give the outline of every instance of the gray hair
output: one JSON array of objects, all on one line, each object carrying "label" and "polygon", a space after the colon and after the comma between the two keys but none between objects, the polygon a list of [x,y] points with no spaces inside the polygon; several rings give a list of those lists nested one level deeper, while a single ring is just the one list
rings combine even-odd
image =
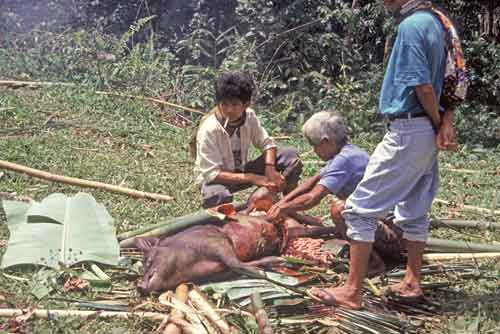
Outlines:
[{"label": "gray hair", "polygon": [[323,111],[314,114],[307,120],[303,126],[302,131],[305,136],[311,144],[316,145],[320,144],[321,140],[326,139],[331,142],[333,142],[337,145],[340,146],[346,143],[348,138],[347,133],[347,129],[343,117],[339,114],[335,112]]}]

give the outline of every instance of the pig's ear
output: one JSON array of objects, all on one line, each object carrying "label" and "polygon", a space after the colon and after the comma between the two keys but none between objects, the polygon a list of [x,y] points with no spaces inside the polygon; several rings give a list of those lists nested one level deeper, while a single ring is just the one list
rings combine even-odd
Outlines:
[{"label": "pig's ear", "polygon": [[142,251],[147,251],[154,247],[159,241],[159,238],[155,237],[139,237],[141,238],[137,238],[135,243],[136,247],[137,248]]}]

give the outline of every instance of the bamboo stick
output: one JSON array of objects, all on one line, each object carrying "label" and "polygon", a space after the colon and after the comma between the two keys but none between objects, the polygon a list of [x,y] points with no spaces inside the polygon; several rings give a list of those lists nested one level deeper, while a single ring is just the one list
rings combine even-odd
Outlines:
[{"label": "bamboo stick", "polygon": [[176,108],[193,113],[197,113],[202,115],[206,114],[202,112],[195,109],[176,104],[160,99],[148,97],[130,95],[126,94],[109,92],[101,91],[96,91],[96,94],[100,95],[111,96],[124,97],[128,98],[144,100],[154,102],[160,104],[165,105]]},{"label": "bamboo stick", "polygon": [[431,226],[436,227],[449,226],[456,227],[473,228],[477,228],[481,230],[494,229],[500,229],[500,224],[491,222],[481,221],[470,220],[444,219],[435,219],[431,221]]},{"label": "bamboo stick", "polygon": [[426,249],[431,249],[440,251],[453,252],[500,252],[500,245],[484,244],[471,242],[450,240],[441,239],[433,238],[429,238],[426,243]]},{"label": "bamboo stick", "polygon": [[[163,333],[164,334],[182,334],[182,330],[181,327],[186,327],[182,325],[179,325],[179,321],[184,321],[184,313],[177,308],[173,308],[170,314],[170,319],[174,322],[167,324]],[[175,294],[175,298],[181,303],[185,304],[187,300],[188,296],[188,292],[189,288],[186,284],[180,284],[176,289]]]},{"label": "bamboo stick", "polygon": [[[153,102],[184,110],[192,113],[196,113],[204,115],[204,113],[195,109],[176,104],[160,99],[148,97],[131,95],[126,94],[109,92],[103,91],[96,91],[96,94],[100,95],[111,96],[123,97],[144,100]],[[73,87],[77,85],[74,83],[53,82],[33,81],[22,81],[4,80],[0,80],[0,86],[6,86],[10,88],[15,88],[30,87],[32,88],[44,86],[68,86]]]},{"label": "bamboo stick", "polygon": [[46,172],[21,165],[0,160],[0,168],[11,170],[49,181],[63,183],[76,186],[99,189],[121,194],[124,194],[131,197],[162,201],[170,201],[174,199],[173,197],[165,195],[140,191],[108,184],[96,181],[92,181],[76,178],[63,176]]},{"label": "bamboo stick", "polygon": [[[86,319],[87,318],[109,318],[128,319],[131,317],[139,317],[157,321],[161,321],[165,318],[164,314],[153,312],[124,312],[102,311],[90,311],[58,309],[35,309],[33,312],[33,316],[37,318],[46,319],[54,317],[78,317]],[[0,317],[14,317],[26,314],[30,310],[16,309],[0,309]]]},{"label": "bamboo stick", "polygon": [[[491,215],[500,215],[500,210],[494,210],[468,205],[464,205],[457,208],[468,211],[472,211]],[[451,205],[451,202],[444,200],[436,198],[435,200],[434,198],[434,202],[446,205]]]},{"label": "bamboo stick", "polygon": [[27,81],[5,80],[0,80],[0,86],[5,86],[9,88],[15,88],[30,87],[35,88],[33,87],[48,86],[76,86],[76,84],[72,83],[56,82],[34,81]]},{"label": "bamboo stick", "polygon": [[15,193],[1,192],[0,193],[0,199],[5,200],[19,201],[23,202],[32,203],[33,201],[33,199],[27,196],[20,196]]},{"label": "bamboo stick", "polygon": [[259,292],[256,292],[251,295],[251,301],[254,314],[258,325],[259,333],[262,334],[273,334],[272,328],[270,324],[268,316],[264,308],[264,305]]},{"label": "bamboo stick", "polygon": [[189,298],[191,302],[195,308],[203,313],[205,317],[206,317],[219,329],[222,334],[230,334],[231,332],[230,328],[228,324],[217,312],[214,307],[203,295],[195,286],[189,293]]},{"label": "bamboo stick", "polygon": [[495,252],[493,253],[432,253],[423,255],[423,260],[429,262],[447,261],[454,260],[476,259],[493,258],[500,258],[500,252]]},{"label": "bamboo stick", "polygon": [[[117,237],[120,242],[120,248],[127,248],[134,247],[137,238],[147,236],[166,237],[193,226],[218,222],[220,221],[220,219],[210,214],[205,210],[199,210],[197,212],[176,218],[173,219],[167,222],[149,226],[138,230],[126,232],[121,234]],[[244,203],[236,203],[235,206],[236,210],[241,210],[247,205]]]},{"label": "bamboo stick", "polygon": [[[160,304],[168,306],[179,311],[183,313],[189,325],[191,331],[198,334],[208,334],[202,322],[201,316],[197,310],[191,305],[186,303],[182,303],[173,296],[171,290],[159,296],[159,300]],[[172,321],[176,323],[174,318]],[[185,327],[184,325],[180,327]]]}]

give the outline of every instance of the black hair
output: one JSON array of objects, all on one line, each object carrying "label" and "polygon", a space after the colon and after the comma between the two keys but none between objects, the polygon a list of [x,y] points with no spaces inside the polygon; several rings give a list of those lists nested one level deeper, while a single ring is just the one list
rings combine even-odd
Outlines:
[{"label": "black hair", "polygon": [[243,103],[247,103],[250,102],[252,96],[255,88],[254,82],[250,76],[242,72],[228,72],[221,75],[218,79],[215,86],[215,95],[216,103],[222,102],[223,100],[235,98],[239,100]]}]

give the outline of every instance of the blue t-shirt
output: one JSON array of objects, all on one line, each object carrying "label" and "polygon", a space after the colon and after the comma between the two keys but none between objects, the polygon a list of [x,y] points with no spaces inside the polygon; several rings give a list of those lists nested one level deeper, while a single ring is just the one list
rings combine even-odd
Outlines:
[{"label": "blue t-shirt", "polygon": [[381,114],[398,114],[411,112],[416,113],[424,111],[418,100],[414,87],[425,84],[432,84],[438,101],[442,91],[446,62],[445,39],[444,30],[440,21],[431,12],[419,11],[406,18],[400,23],[383,82],[379,104]]},{"label": "blue t-shirt", "polygon": [[346,144],[337,155],[328,161],[326,166],[320,170],[320,179],[318,183],[328,189],[330,193],[342,199],[347,198],[354,190],[363,177],[369,158],[369,156],[367,152],[352,144]]}]

